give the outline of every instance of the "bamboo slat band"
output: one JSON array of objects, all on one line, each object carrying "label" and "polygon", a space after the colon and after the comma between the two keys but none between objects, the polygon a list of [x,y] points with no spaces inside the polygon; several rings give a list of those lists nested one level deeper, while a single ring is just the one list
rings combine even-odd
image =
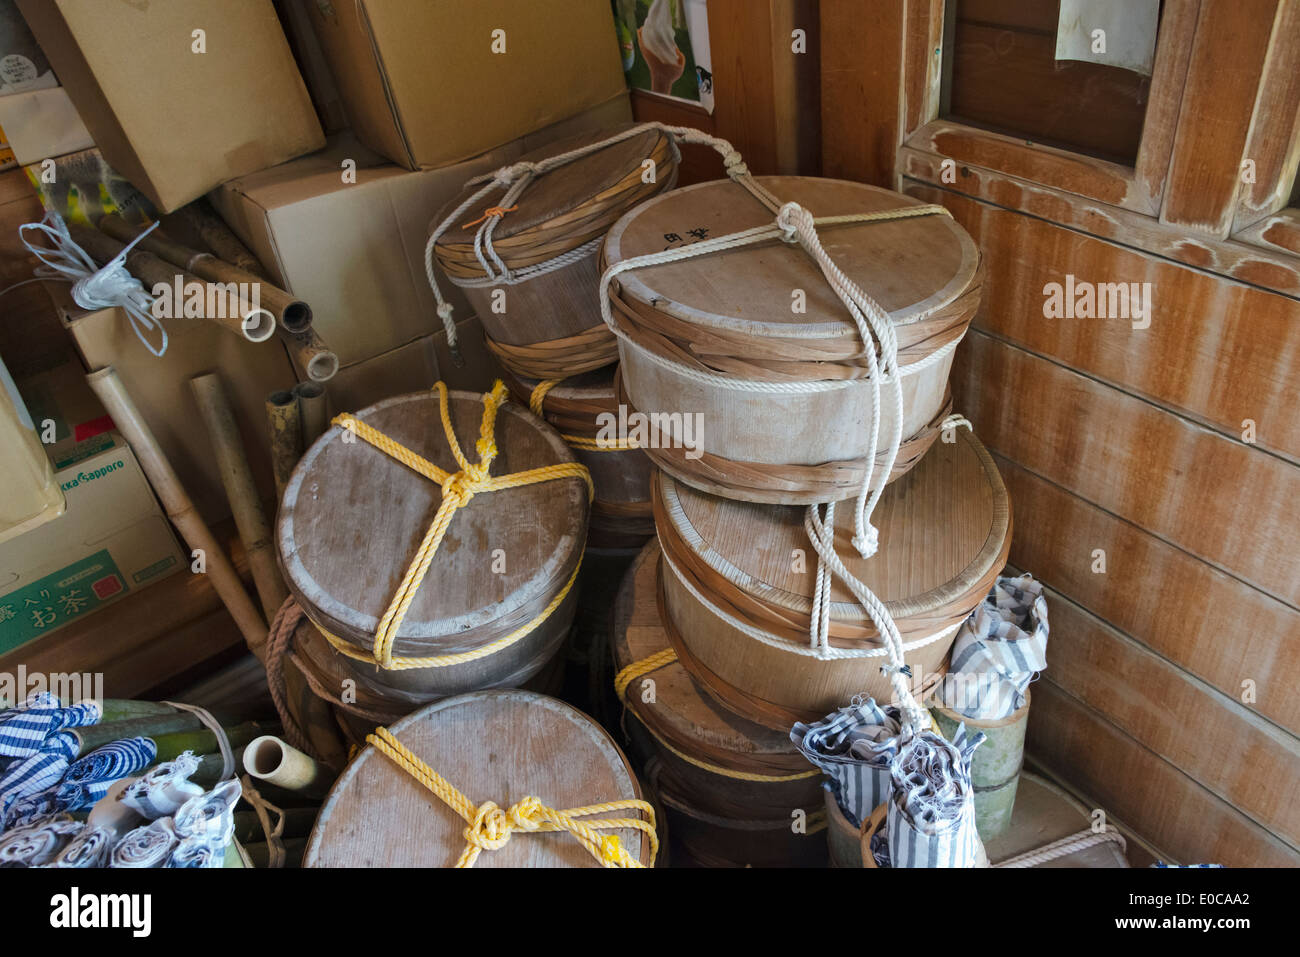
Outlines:
[{"label": "bamboo slat band", "polygon": [[[608,442],[595,438],[562,432],[561,437],[568,445],[587,451],[611,452],[636,450],[641,447],[633,441],[620,438],[613,442]],[[544,418],[544,401],[547,394],[563,381],[565,377],[541,380],[529,396],[529,404],[531,411],[540,418]]]},{"label": "bamboo slat band", "polygon": [[[624,848],[617,835],[599,833],[610,829],[634,829],[648,835],[651,867],[659,851],[654,808],[644,800],[630,799],[563,810],[552,809],[535,797],[527,796],[505,811],[490,800],[477,807],[462,793],[438,774],[382,726],[365,739],[466,821],[465,837],[466,847],[455,864],[456,868],[472,868],[482,851],[499,849],[507,844],[515,832],[531,833],[568,832],[604,867],[640,868],[645,866]],[[640,811],[646,818],[604,818],[583,821],[578,818],[619,811]]]},{"label": "bamboo slat band", "polygon": [[507,344],[486,336],[485,341],[488,348],[509,371],[529,378],[548,379],[565,377],[595,370],[618,361],[617,340],[604,325],[600,324],[571,336],[528,344]]},{"label": "bamboo slat band", "polygon": [[520,628],[480,648],[464,653],[427,657],[393,656],[392,649],[395,638],[455,513],[477,494],[519,487],[569,477],[582,478],[587,485],[589,502],[594,496],[594,487],[588,469],[579,463],[561,463],[499,476],[489,475],[490,466],[498,453],[494,433],[497,410],[507,399],[505,384],[498,379],[492,391],[483,395],[484,411],[476,449],[480,461],[471,465],[462,452],[452,426],[446,386],[440,380],[434,387],[439,397],[441,419],[448,445],[461,470],[449,473],[350,414],[337,415],[332,422],[442,487],[442,499],[434,518],[378,626],[370,657],[359,653],[350,644],[322,628],[322,633],[336,649],[354,659],[372,661],[387,670],[441,667],[472,661],[493,654],[531,632],[561,604],[576,580],[581,563],[580,558],[566,584],[539,615]]}]

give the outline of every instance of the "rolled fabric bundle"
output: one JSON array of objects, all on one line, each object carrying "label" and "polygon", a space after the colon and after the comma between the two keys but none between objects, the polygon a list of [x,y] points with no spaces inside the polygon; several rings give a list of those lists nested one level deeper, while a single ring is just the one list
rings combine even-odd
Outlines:
[{"label": "rolled fabric bundle", "polygon": [[24,827],[41,821],[56,814],[61,810],[58,800],[58,787],[32,794],[15,801],[10,809],[6,824],[10,829]]},{"label": "rolled fabric bundle", "polygon": [[83,823],[67,817],[50,819],[8,832],[0,842],[0,867],[27,867],[38,866],[52,861],[83,828]]},{"label": "rolled fabric bundle", "polygon": [[873,809],[886,800],[890,791],[890,767],[898,752],[901,726],[899,710],[892,706],[880,707],[873,698],[857,696],[851,705],[841,708],[814,724],[795,723],[790,732],[791,740],[801,753],[826,775],[826,786],[850,824],[858,828]]},{"label": "rolled fabric bundle", "polygon": [[135,737],[112,742],[100,747],[70,764],[57,791],[57,802],[60,810],[77,810],[92,806],[105,796],[110,786],[117,780],[136,774],[153,762],[157,751],[154,741],[146,737]]},{"label": "rolled fabric bundle", "polygon": [[983,854],[975,823],[974,791],[970,778],[970,763],[972,754],[985,737],[981,732],[969,738],[964,725],[958,727],[951,743],[932,731],[920,732],[905,745],[891,766],[892,793],[887,804],[886,826],[890,866],[897,868],[974,867],[980,865]]},{"label": "rolled fabric bundle", "polygon": [[179,841],[171,818],[164,817],[128,832],[112,849],[109,866],[113,868],[148,868],[163,867]]},{"label": "rolled fabric bundle", "polygon": [[49,865],[55,868],[99,868],[108,866],[109,860],[113,847],[117,843],[119,835],[112,828],[92,825],[87,823],[72,839]]},{"label": "rolled fabric bundle", "polygon": [[69,764],[76,756],[79,746],[76,735],[69,731],[59,731],[46,737],[38,751],[26,757],[11,761],[0,775],[0,820],[8,826],[9,816],[15,803],[27,797],[55,787],[62,779]]},{"label": "rolled fabric bundle", "polygon": [[998,577],[985,600],[959,628],[953,647],[950,668],[937,687],[936,696],[943,706],[965,717],[988,720],[1008,717],[1025,705],[1027,685],[1046,667],[1045,651],[1049,633],[1046,601],[1041,584],[1027,574],[1016,578]]},{"label": "rolled fabric bundle", "polygon": [[189,800],[202,794],[204,789],[186,779],[198,769],[200,759],[191,751],[186,751],[173,760],[163,763],[152,769],[123,791],[119,799],[121,803],[148,819],[153,820],[172,815]]},{"label": "rolled fabric bundle", "polygon": [[67,728],[97,724],[101,717],[101,709],[91,700],[63,708],[56,696],[48,692],[39,692],[29,696],[22,705],[0,712],[0,757],[16,758],[27,757],[38,753],[49,736]]},{"label": "rolled fabric bundle", "polygon": [[219,868],[223,866],[224,860],[225,844],[215,847],[210,844],[205,836],[190,836],[182,839],[175,848],[166,866],[170,868]]},{"label": "rolled fabric bundle", "polygon": [[134,785],[138,778],[123,778],[110,785],[106,794],[90,811],[87,817],[87,825],[108,828],[120,836],[142,823],[142,817],[137,810],[124,804],[120,798],[125,791]]},{"label": "rolled fabric bundle", "polygon": [[241,784],[236,778],[218,783],[211,791],[190,799],[174,815],[175,830],[181,838],[201,838],[215,850],[223,849],[234,836],[233,808],[241,796]]}]

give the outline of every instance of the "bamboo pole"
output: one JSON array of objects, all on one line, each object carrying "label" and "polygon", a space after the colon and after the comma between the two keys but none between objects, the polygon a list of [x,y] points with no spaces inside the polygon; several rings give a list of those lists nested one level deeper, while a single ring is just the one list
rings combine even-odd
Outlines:
[{"label": "bamboo pole", "polygon": [[290,391],[278,391],[270,394],[266,401],[273,469],[278,503],[281,499],[292,472],[304,450],[299,403],[297,397]]},{"label": "bamboo pole", "polygon": [[[210,253],[194,249],[151,233],[139,241],[138,247],[212,282],[249,284],[257,287],[260,307],[270,313],[276,323],[293,332],[304,332],[311,325],[312,313],[308,304],[273,284],[257,273],[244,269],[218,258]],[[106,234],[124,242],[134,241],[145,228],[133,226],[115,214],[101,218],[97,225]]]},{"label": "bamboo pole", "polygon": [[[273,336],[276,327],[273,317],[265,313],[253,312],[253,305],[229,290],[218,288],[152,253],[137,246],[128,253],[125,261],[126,269],[150,291],[162,285],[173,291],[178,283],[186,287],[195,284],[204,288],[204,313],[200,318],[213,322],[253,342],[261,342]],[[90,227],[68,223],[70,237],[101,267],[116,258],[127,247],[116,239]],[[173,307],[179,311],[183,306],[183,298],[178,296]],[[209,315],[208,303],[218,307],[211,311],[225,315]]]},{"label": "bamboo pole", "polygon": [[257,738],[248,744],[243,757],[243,768],[249,774],[258,779],[288,790],[314,797],[324,797],[332,781],[332,775],[308,755],[294,748],[276,736],[268,735]]},{"label": "bamboo pole", "polygon": [[[219,750],[220,745],[214,732],[205,728],[201,730],[180,731],[169,734],[161,734],[153,737],[157,750],[157,761],[173,760],[185,751],[192,751],[206,756]],[[266,721],[251,721],[223,729],[232,750],[245,747],[249,742],[278,728],[278,723]],[[234,766],[238,770],[240,757],[236,751]],[[217,759],[222,758],[218,752]]]},{"label": "bamboo pole", "polygon": [[138,459],[155,492],[163,503],[169,517],[180,531],[188,546],[203,557],[206,575],[242,633],[250,649],[262,659],[268,634],[267,625],[252,602],[231,562],[210,530],[199,515],[179,479],[113,368],[109,366],[88,374],[87,381]]},{"label": "bamboo pole", "polygon": [[291,354],[297,365],[314,382],[325,382],[332,378],[339,370],[339,360],[337,354],[330,350],[313,327],[299,333],[293,333],[279,326],[278,331],[282,342]]},{"label": "bamboo pole", "polygon": [[328,411],[328,397],[324,388],[317,383],[298,383],[292,391],[298,400],[302,427],[304,449],[308,448],[329,428]]},{"label": "bamboo pole", "polygon": [[271,621],[289,594],[277,567],[271,532],[222,381],[215,372],[190,378],[190,385],[212,445],[222,481],[238,531],[248,557],[249,566],[267,621]]},{"label": "bamboo pole", "polygon": [[267,277],[259,261],[205,199],[201,198],[180,208],[178,212],[198,233],[201,239],[217,257],[262,278]]}]

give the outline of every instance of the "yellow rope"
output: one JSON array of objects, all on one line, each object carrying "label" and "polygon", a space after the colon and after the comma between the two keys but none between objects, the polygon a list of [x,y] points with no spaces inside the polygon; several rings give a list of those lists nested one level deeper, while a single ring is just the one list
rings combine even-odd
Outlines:
[{"label": "yellow rope", "polygon": [[[564,433],[560,433],[562,439],[569,445],[586,451],[609,452],[635,450],[641,448],[635,441],[627,439],[619,439],[612,443],[594,438]],[[540,418],[544,418],[543,410],[545,398],[554,387],[561,383],[564,379],[549,379],[540,381],[531,392],[529,402],[530,410]]]},{"label": "yellow rope", "polygon": [[[504,811],[494,802],[488,801],[476,807],[467,797],[434,771],[382,726],[366,737],[367,741],[418,781],[468,823],[464,835],[467,845],[456,864],[456,868],[472,868],[482,850],[496,850],[506,845],[514,832],[566,832],[572,835],[605,867],[639,868],[645,866],[624,848],[617,835],[599,833],[604,830],[635,829],[647,834],[650,842],[650,861],[652,867],[658,851],[654,809],[646,801],[631,799],[564,810],[551,809],[535,797],[527,796]],[[641,811],[648,818],[605,818],[587,821],[576,820],[585,816],[626,810]]]},{"label": "yellow rope", "polygon": [[[493,436],[497,412],[506,399],[506,387],[499,379],[490,393],[483,395],[484,411],[476,449],[480,461],[472,464],[465,458],[452,427],[446,386],[439,380],[434,387],[439,397],[441,420],[450,450],[460,469],[450,474],[367,424],[346,412],[331,421],[442,487],[442,502],[377,629],[370,659],[389,671],[420,667],[434,667],[484,657],[522,637],[558,606],[576,578],[577,568],[565,588],[545,611],[522,629],[473,652],[427,659],[393,657],[392,644],[456,511],[469,502],[476,494],[524,486],[567,477],[581,477],[587,485],[589,500],[595,495],[588,469],[579,463],[561,463],[500,476],[489,475],[490,465],[499,452]],[[340,646],[342,640],[325,633],[335,647],[354,658],[359,655]]]},{"label": "yellow rope", "polygon": [[[809,771],[785,775],[770,775],[736,771],[695,758],[677,749],[642,721],[642,726],[666,749],[680,759],[694,766],[712,773],[738,780],[767,783],[776,783],[807,779],[820,775],[820,770],[814,768]],[[628,665],[617,673],[614,682],[617,697],[626,704],[626,692],[629,685],[638,678],[677,661],[675,649],[669,647]]]}]

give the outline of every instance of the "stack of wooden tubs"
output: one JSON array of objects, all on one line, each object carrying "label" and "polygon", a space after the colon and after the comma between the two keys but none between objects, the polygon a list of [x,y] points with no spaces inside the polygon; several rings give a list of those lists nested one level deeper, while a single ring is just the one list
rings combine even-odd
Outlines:
[{"label": "stack of wooden tubs", "polygon": [[[808,177],[743,177],[682,188],[647,201],[615,223],[603,245],[609,324],[620,342],[619,401],[656,423],[647,453],[659,468],[651,494],[657,539],[643,549],[616,600],[612,650],[625,726],[668,815],[676,854],[709,866],[813,865],[826,863],[825,818],[820,778],[789,743],[791,723],[816,721],[861,694],[891,700],[884,643],[862,603],[833,575],[824,637],[811,639],[819,557],[809,540],[809,505],[841,501],[833,513],[835,552],[849,572],[879,597],[898,626],[914,695],[919,699],[944,671],[957,627],[983,598],[1008,555],[1011,525],[1007,494],[987,450],[951,414],[947,381],[952,355],[978,305],[981,274],[976,246],[942,210],[866,185]],[[785,205],[792,202],[818,218],[876,214],[868,221],[820,222],[814,230],[829,260],[884,310],[896,339],[901,385],[901,420],[887,383],[874,390],[870,349],[880,360],[886,346],[863,338]],[[865,558],[855,547],[854,502],[867,475],[868,455],[878,473],[889,466],[887,437],[898,423],[898,453],[870,519],[878,534],[877,551]],[[704,251],[687,259],[643,261],[684,239]],[[775,224],[782,226],[749,243],[710,242]],[[694,446],[683,425],[697,414]]]}]

